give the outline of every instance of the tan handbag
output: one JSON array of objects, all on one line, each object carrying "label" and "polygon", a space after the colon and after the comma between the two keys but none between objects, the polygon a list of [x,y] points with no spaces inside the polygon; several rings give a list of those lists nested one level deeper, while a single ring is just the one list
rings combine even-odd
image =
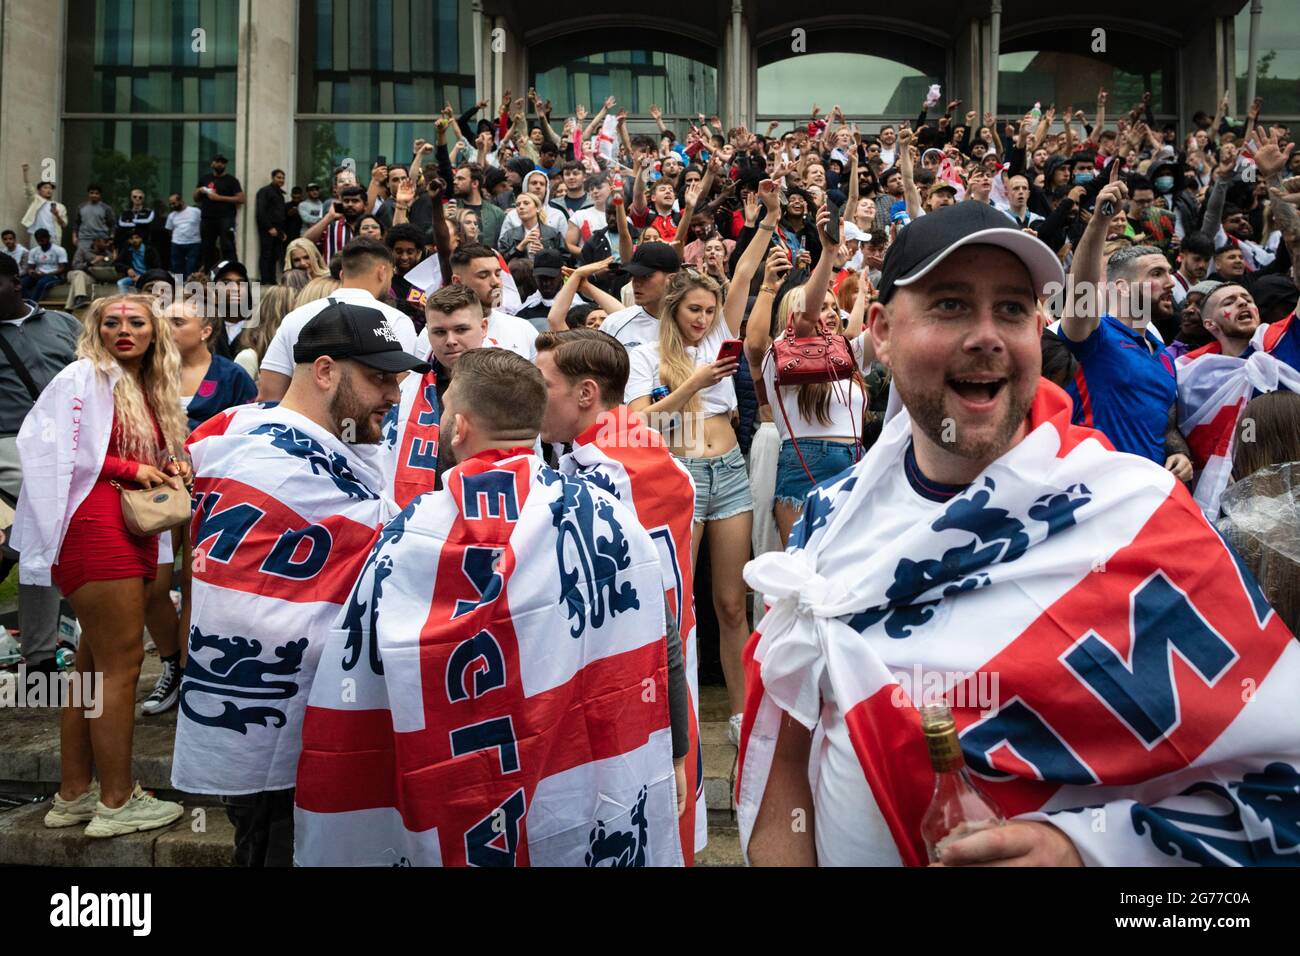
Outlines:
[{"label": "tan handbag", "polygon": [[127,490],[116,482],[111,483],[120,491],[122,512],[126,526],[133,534],[141,536],[152,536],[179,526],[187,522],[191,516],[191,498],[186,488],[178,490],[167,484],[148,489]]}]

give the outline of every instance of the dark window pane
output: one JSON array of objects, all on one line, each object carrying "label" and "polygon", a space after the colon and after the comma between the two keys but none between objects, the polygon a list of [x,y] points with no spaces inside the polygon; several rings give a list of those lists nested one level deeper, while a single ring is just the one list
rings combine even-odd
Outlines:
[{"label": "dark window pane", "polygon": [[[542,98],[551,100],[557,114],[571,113],[578,104],[584,105],[594,114],[608,95],[616,96],[619,106],[632,114],[646,114],[654,101],[668,116],[717,112],[717,71],[714,66],[676,54],[667,54],[656,64],[648,51],[623,50],[571,58],[566,66],[557,66],[534,74],[533,83]],[[653,96],[644,92],[653,88]]]},{"label": "dark window pane", "polygon": [[300,64],[298,109],[300,113],[435,113],[443,106],[442,89],[470,90],[452,105],[460,110],[473,103],[473,63],[461,61],[462,35],[473,31],[469,0],[303,0],[299,9]]},{"label": "dark window pane", "polygon": [[1108,116],[1125,114],[1149,90],[1152,94],[1153,113],[1169,115],[1176,112],[1177,51],[1152,40],[1111,30],[1107,34],[1107,52],[1103,55],[1090,53],[1087,31],[1081,31],[1082,41],[1070,33],[1036,34],[1004,45],[999,61],[998,110],[1001,116],[1022,116],[1038,101],[1044,109],[1054,103],[1060,113],[1068,104],[1085,111],[1090,123],[1094,115],[1097,91],[1104,87],[1108,92]]},{"label": "dark window pane", "polygon": [[236,109],[235,81],[238,50],[238,0],[207,0],[201,5],[193,0],[69,0],[66,64],[66,110],[73,112],[134,113],[188,112],[234,113]]},{"label": "dark window pane", "polygon": [[[92,181],[103,185],[105,200],[117,210],[127,201],[131,188],[142,188],[149,202],[160,211],[165,211],[167,195],[178,191],[188,203],[201,173],[208,170],[211,157],[219,152],[235,157],[235,122],[176,121],[78,120],[64,122],[64,179],[70,190],[62,199],[71,207],[84,201],[84,186]],[[244,172],[233,165],[227,170],[248,186]]]},{"label": "dark window pane", "polygon": [[[1257,68],[1256,95],[1263,98],[1261,118],[1265,120],[1278,116],[1300,116],[1300,16],[1293,0],[1265,0],[1260,20],[1256,54]],[[1245,4],[1233,23],[1235,28],[1238,112],[1243,123],[1246,109],[1247,77],[1249,65],[1249,42],[1250,4]],[[1208,103],[1201,106],[1210,114],[1214,110]]]}]

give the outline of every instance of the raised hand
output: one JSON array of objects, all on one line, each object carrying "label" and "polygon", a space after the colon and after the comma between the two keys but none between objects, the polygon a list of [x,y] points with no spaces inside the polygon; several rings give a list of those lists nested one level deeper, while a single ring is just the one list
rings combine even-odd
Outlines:
[{"label": "raised hand", "polygon": [[975,110],[971,110],[966,113],[965,122],[967,126],[973,126],[975,120],[977,116],[977,112]]},{"label": "raised hand", "polygon": [[792,267],[788,251],[783,246],[773,246],[766,259],[764,267],[764,274],[762,285],[771,288],[778,287]]},{"label": "raised hand", "polygon": [[658,106],[652,103],[649,108],[649,113],[652,118],[657,121],[662,119],[662,112]]},{"label": "raised hand", "polygon": [[769,212],[779,209],[779,187],[777,179],[774,175],[772,178],[762,180],[758,186],[758,195],[760,200]]},{"label": "raised hand", "polygon": [[1274,129],[1267,132],[1256,126],[1252,131],[1252,137],[1255,144],[1254,155],[1258,176],[1266,180],[1279,173],[1284,169],[1296,145],[1294,142],[1288,143],[1284,150],[1280,146],[1281,137],[1280,130]]},{"label": "raised hand", "polygon": [[399,182],[395,194],[395,200],[398,205],[408,205],[415,200],[415,186],[409,177],[404,177]]},{"label": "raised hand", "polygon": [[759,200],[757,192],[752,191],[745,196],[743,207],[743,214],[745,226],[751,228],[755,227],[758,221],[759,207]]},{"label": "raised hand", "polygon": [[606,98],[604,102],[604,110],[607,111],[613,108],[616,103],[615,97],[611,95]]}]

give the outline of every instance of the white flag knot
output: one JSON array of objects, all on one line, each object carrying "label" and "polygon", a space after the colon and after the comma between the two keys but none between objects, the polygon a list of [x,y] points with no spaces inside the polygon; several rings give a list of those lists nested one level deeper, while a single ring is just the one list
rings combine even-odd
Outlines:
[{"label": "white flag knot", "polygon": [[793,553],[779,552],[768,552],[749,562],[744,569],[744,580],[771,604],[773,611],[780,609],[806,616],[814,616],[819,607],[824,607],[831,592],[831,583],[817,572],[807,553],[802,551]]},{"label": "white flag knot", "polygon": [[755,651],[767,692],[782,709],[808,728],[815,726],[820,711],[819,684],[825,665],[825,639],[832,618],[830,598],[834,590],[832,583],[816,572],[811,558],[805,553],[768,552],[745,565],[744,578],[771,606],[760,626],[761,637]]},{"label": "white flag knot", "polygon": [[1248,357],[1245,364],[1245,374],[1250,384],[1255,390],[1266,393],[1278,390],[1280,373],[1279,362],[1274,356],[1261,350],[1257,350]]}]

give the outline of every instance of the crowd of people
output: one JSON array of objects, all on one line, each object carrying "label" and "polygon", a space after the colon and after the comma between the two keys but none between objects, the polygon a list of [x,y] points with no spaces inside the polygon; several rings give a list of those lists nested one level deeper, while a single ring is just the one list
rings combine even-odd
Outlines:
[{"label": "crowd of people", "polygon": [[[169,825],[184,811],[136,785],[130,759],[146,626],[164,666],[142,715],[179,708],[173,786],[226,801],[240,864],[688,864],[705,843],[694,575],[705,558],[739,776],[735,806],[751,863],[914,864],[931,778],[915,707],[881,704],[901,670],[944,672],[967,758],[1012,822],[951,844],[945,864],[1280,863],[1284,824],[1259,794],[1295,791],[1300,746],[1292,721],[1266,719],[1297,673],[1295,573],[1259,564],[1297,536],[1294,507],[1246,508],[1291,494],[1299,421],[1300,149],[1257,99],[1242,121],[1201,111],[1189,130],[1155,122],[1149,94],[1114,118],[1104,89],[1091,116],[1067,106],[1003,119],[927,100],[911,120],[863,131],[839,110],[759,132],[703,116],[675,130],[652,108],[658,135],[633,133],[614,99],[561,120],[532,89],[526,97],[442,112],[406,163],[374,163],[364,183],[351,163],[286,195],[282,169],[255,193],[259,285],[236,255],[235,224],[245,193],[219,154],[191,197],[172,195],[162,222],[139,189],[119,215],[92,183],[71,215],[43,181],[0,255],[0,458],[20,570],[20,639],[28,671],[52,671],[60,593],[83,622],[75,669],[106,675],[103,718],[64,710],[61,784],[45,822],[106,837]],[[123,523],[123,488],[189,488],[193,521],[154,536]],[[1000,672],[1004,693],[993,717],[953,700],[978,671]],[[1210,836],[1186,822],[1221,799],[1237,805],[1237,828]],[[1100,830],[1080,809],[1097,805],[1124,815]],[[39,304],[66,283],[66,312]],[[1241,707],[1241,675],[1264,704]]]}]

